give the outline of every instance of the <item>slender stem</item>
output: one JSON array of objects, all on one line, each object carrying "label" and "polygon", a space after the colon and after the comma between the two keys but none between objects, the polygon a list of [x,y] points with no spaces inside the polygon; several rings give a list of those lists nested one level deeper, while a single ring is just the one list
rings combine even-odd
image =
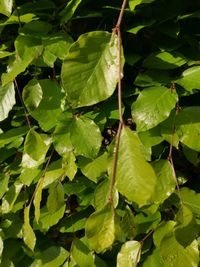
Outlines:
[{"label": "slender stem", "polygon": [[120,12],[116,26],[118,28],[120,28],[123,16],[125,7],[126,7],[127,1],[128,0],[124,0],[122,4]]},{"label": "slender stem", "polygon": [[19,89],[18,84],[16,80],[16,78],[14,81],[15,87],[17,91],[19,98],[23,108],[26,120],[29,127],[30,130],[31,128],[31,124],[29,118],[29,116],[24,103]]},{"label": "slender stem", "polygon": [[39,186],[43,181],[46,173],[48,169],[50,162],[54,152],[54,148],[51,152],[51,153],[46,163],[44,170],[40,179],[37,184],[33,194],[30,201],[29,205],[31,205],[33,201],[34,198]]},{"label": "slender stem", "polygon": [[113,31],[114,34],[117,34],[118,38],[118,102],[119,118],[120,120],[116,137],[116,142],[114,150],[114,157],[113,162],[112,175],[110,188],[109,197],[109,201],[112,205],[113,207],[113,189],[115,184],[117,167],[117,159],[119,147],[121,132],[124,125],[122,110],[122,92],[121,75],[122,71],[121,52],[121,33],[120,28],[124,12],[125,7],[127,2],[127,0],[123,0],[122,6],[120,12],[117,23]]},{"label": "slender stem", "polygon": [[183,203],[180,192],[180,189],[176,173],[173,160],[173,153],[174,137],[176,129],[175,124],[175,116],[178,114],[179,110],[179,106],[180,105],[176,104],[176,112],[174,118],[174,120],[172,128],[172,132],[170,145],[169,150],[168,158],[167,158],[170,163],[172,167],[173,172],[176,184],[176,186],[179,197],[181,205],[183,205]]}]

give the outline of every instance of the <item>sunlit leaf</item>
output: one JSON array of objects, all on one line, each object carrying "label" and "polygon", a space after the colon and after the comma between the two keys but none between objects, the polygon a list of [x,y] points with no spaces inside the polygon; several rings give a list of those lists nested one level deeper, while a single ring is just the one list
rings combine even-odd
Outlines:
[{"label": "sunlit leaf", "polygon": [[175,108],[176,103],[178,100],[178,96],[176,92],[168,88],[160,86],[161,87],[152,87],[144,89],[140,94],[136,101],[133,103],[132,108],[132,116],[136,123],[138,132],[139,131],[145,131],[154,127],[164,120],[169,116],[172,109]]},{"label": "sunlit leaf", "polygon": [[120,251],[117,256],[117,267],[125,267],[123,266],[130,267],[136,267],[138,262],[139,262],[140,258],[141,248],[141,243],[137,241],[127,241],[127,242],[123,244]]},{"label": "sunlit leaf", "polygon": [[112,206],[109,204],[106,206],[101,210],[95,212],[87,219],[85,227],[86,235],[90,247],[98,253],[103,252],[112,246],[115,236],[114,215]]},{"label": "sunlit leaf", "polygon": [[23,239],[26,245],[32,250],[34,250],[34,249],[36,242],[36,237],[34,232],[30,224],[30,220],[29,216],[30,210],[30,205],[29,205],[25,207],[24,212],[24,217],[23,234]]},{"label": "sunlit leaf", "polygon": [[181,78],[177,79],[175,82],[182,86],[184,89],[190,92],[191,92],[196,89],[199,90],[200,90],[200,83],[199,78],[200,72],[200,68],[199,66],[196,66],[189,68],[182,73]]},{"label": "sunlit leaf", "polygon": [[68,2],[65,8],[61,11],[59,15],[61,16],[61,23],[64,24],[68,22],[72,17],[74,13],[82,1],[83,0],[72,0]]},{"label": "sunlit leaf", "polygon": [[72,105],[74,107],[89,106],[106,99],[112,95],[116,86],[118,78],[118,45],[116,36],[112,36],[109,32],[97,31],[96,32],[92,32],[81,35],[77,41],[72,45],[62,67],[62,81],[66,94],[68,100]]},{"label": "sunlit leaf", "polygon": [[40,205],[42,198],[42,194],[43,182],[43,178],[41,178],[38,182],[36,189],[36,190],[33,202],[34,204],[35,210],[35,214],[34,212],[36,221],[38,223],[40,215]]},{"label": "sunlit leaf", "polygon": [[15,84],[11,83],[4,86],[0,86],[0,121],[1,121],[7,118],[10,111],[13,107],[15,103],[15,94],[14,85]]},{"label": "sunlit leaf", "polygon": [[146,162],[146,161],[141,150],[142,146],[140,142],[138,137],[128,128],[123,128],[122,131],[120,141],[118,157],[118,162],[116,178],[116,186],[120,193],[125,196],[128,200],[136,203],[140,206],[146,205],[150,203],[153,192],[155,187],[156,181],[156,176],[154,171],[150,164]]}]

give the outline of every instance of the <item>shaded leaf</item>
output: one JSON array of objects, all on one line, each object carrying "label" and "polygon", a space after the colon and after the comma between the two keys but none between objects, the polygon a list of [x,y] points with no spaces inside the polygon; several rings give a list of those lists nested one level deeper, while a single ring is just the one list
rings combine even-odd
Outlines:
[{"label": "shaded leaf", "polygon": [[86,267],[91,266],[95,266],[94,263],[94,258],[93,254],[89,249],[81,240],[77,239],[75,239],[72,244],[71,253],[71,257],[78,265],[79,266]]},{"label": "shaded leaf", "polygon": [[156,69],[173,69],[181,66],[187,62],[183,55],[174,52],[172,53],[166,52],[158,52],[150,54],[144,61],[143,63],[144,67]]},{"label": "shaded leaf", "polygon": [[43,176],[38,182],[37,186],[35,190],[36,190],[33,202],[34,203],[35,211],[35,219],[37,223],[38,223],[40,215],[40,204],[42,199],[42,195],[43,181]]},{"label": "shaded leaf", "polygon": [[184,187],[185,188],[181,188],[180,192],[182,201],[183,201],[183,204],[189,208],[192,212],[199,215],[200,213],[200,204],[199,206],[200,200],[200,194],[188,188]]},{"label": "shaded leaf", "polygon": [[64,261],[69,257],[69,252],[62,247],[56,246],[50,246],[45,250],[38,252],[35,259],[33,263],[30,267],[35,267],[33,266],[41,267],[39,266],[50,267],[58,267],[63,266]]},{"label": "shaded leaf", "polygon": [[178,133],[181,142],[190,148],[196,150],[196,151],[200,151],[200,144],[199,140],[200,136],[200,107],[198,106],[194,106],[192,107],[187,107],[181,110],[179,114],[176,117],[177,135]]},{"label": "shaded leaf", "polygon": [[69,1],[64,9],[64,10],[61,11],[59,15],[61,16],[61,23],[64,24],[68,22],[72,17],[74,13],[82,1],[83,0],[73,0]]},{"label": "shaded leaf", "polygon": [[65,203],[64,192],[62,184],[60,182],[56,182],[50,185],[48,193],[49,193],[47,200],[47,205],[46,203],[47,208],[50,213],[53,213],[60,209],[63,205]]}]

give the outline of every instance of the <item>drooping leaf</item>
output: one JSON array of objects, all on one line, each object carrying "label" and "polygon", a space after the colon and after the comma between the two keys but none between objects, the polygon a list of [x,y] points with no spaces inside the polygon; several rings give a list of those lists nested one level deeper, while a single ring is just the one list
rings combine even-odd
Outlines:
[{"label": "drooping leaf", "polygon": [[168,160],[161,160],[154,162],[152,165],[154,169],[157,176],[157,181],[156,185],[153,200],[154,198],[154,203],[158,203],[160,204],[166,199],[175,191],[176,183],[176,178],[173,170],[171,165]]},{"label": "drooping leaf", "polygon": [[130,267],[136,267],[138,262],[140,261],[141,245],[141,243],[137,241],[127,241],[127,242],[123,244],[120,251],[117,256],[117,267],[125,267],[123,266]]},{"label": "drooping leaf", "polygon": [[159,86],[161,87],[155,87],[145,88],[140,94],[136,101],[133,103],[132,108],[132,115],[135,121],[136,121],[137,129],[139,131],[145,131],[154,127],[164,120],[169,116],[172,109],[175,108],[176,103],[178,100],[178,96],[176,92],[175,91],[165,87]]},{"label": "drooping leaf", "polygon": [[68,22],[72,17],[74,13],[82,1],[83,0],[72,0],[68,2],[65,8],[61,11],[59,15],[61,16],[61,23],[64,24]]},{"label": "drooping leaf", "polygon": [[36,189],[36,190],[33,202],[34,203],[35,211],[35,219],[37,223],[38,223],[40,215],[40,204],[42,199],[42,195],[43,181],[43,176],[38,182]]},{"label": "drooping leaf", "polygon": [[200,72],[200,68],[199,66],[196,66],[189,68],[183,72],[180,78],[175,81],[176,83],[180,85],[186,90],[190,92],[191,92],[196,89],[199,90],[200,90],[200,83],[199,78]]},{"label": "drooping leaf", "polygon": [[200,132],[200,107],[198,106],[195,106],[191,107],[187,107],[181,110],[179,114],[177,115],[176,120],[177,132],[179,136],[181,142],[190,148],[196,150],[196,151],[200,151],[200,144],[199,140]]},{"label": "drooping leaf", "polygon": [[150,164],[146,162],[146,161],[141,150],[142,146],[140,142],[138,137],[128,128],[123,128],[122,131],[120,141],[118,157],[118,163],[116,177],[116,186],[120,193],[125,196],[128,200],[136,203],[140,206],[146,205],[150,203],[151,199],[155,186],[156,180],[156,176],[154,171]]},{"label": "drooping leaf", "polygon": [[36,242],[36,237],[34,232],[30,224],[30,220],[29,216],[30,210],[30,205],[29,205],[25,207],[24,212],[24,217],[23,234],[23,239],[26,245],[32,250],[34,250],[34,249]]},{"label": "drooping leaf", "polygon": [[37,254],[34,261],[31,266],[37,266],[52,267],[56,267],[63,266],[64,261],[69,257],[69,252],[62,247],[56,246],[51,246],[46,249],[46,250],[38,252]]},{"label": "drooping leaf", "polygon": [[12,109],[15,104],[15,94],[14,85],[15,84],[11,83],[4,86],[0,86],[0,121],[1,121],[7,118],[9,113]]},{"label": "drooping leaf", "polygon": [[95,212],[87,219],[85,227],[86,235],[90,247],[98,253],[103,252],[112,246],[115,236],[114,215],[112,205],[108,204],[101,210]]},{"label": "drooping leaf", "polygon": [[62,67],[62,81],[68,101],[72,104],[73,107],[90,106],[108,98],[113,94],[117,83],[118,75],[118,50],[117,37],[110,34],[111,33],[100,31],[92,32],[81,35],[77,41],[72,45]]}]

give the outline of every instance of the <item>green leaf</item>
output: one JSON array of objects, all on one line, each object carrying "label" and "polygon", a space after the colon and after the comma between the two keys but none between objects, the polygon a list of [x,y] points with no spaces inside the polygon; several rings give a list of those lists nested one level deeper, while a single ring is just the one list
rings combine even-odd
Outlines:
[{"label": "green leaf", "polygon": [[185,58],[181,54],[173,52],[174,53],[164,52],[157,52],[151,54],[145,59],[143,63],[144,67],[156,69],[173,69],[181,66],[187,62]]},{"label": "green leaf", "polygon": [[9,190],[8,190],[3,198],[2,197],[1,211],[3,214],[7,214],[8,213],[12,210],[16,200],[19,194],[23,187],[23,186],[24,185],[17,180],[16,179],[15,183],[10,186],[9,185]]},{"label": "green leaf", "polygon": [[114,241],[115,237],[114,215],[113,208],[110,204],[109,204],[108,204],[101,210],[95,212],[87,219],[85,227],[86,235],[90,247],[98,253],[103,252],[111,247]]},{"label": "green leaf", "polygon": [[29,214],[30,210],[30,205],[29,205],[25,207],[24,212],[24,217],[23,234],[23,239],[26,245],[32,250],[34,250],[34,249],[36,242],[36,237],[34,232],[30,224]]},{"label": "green leaf", "polygon": [[140,261],[141,245],[141,243],[133,240],[134,241],[128,241],[122,245],[121,249],[117,256],[117,267],[125,267],[123,266],[130,267],[136,267],[138,262]]},{"label": "green leaf", "polygon": [[64,261],[69,257],[69,252],[62,247],[56,246],[51,246],[46,249],[47,250],[39,251],[36,255],[34,262],[32,263],[30,267],[35,267],[33,266],[42,267],[58,267],[63,266]]},{"label": "green leaf", "polygon": [[12,109],[15,104],[15,94],[14,85],[15,84],[11,83],[4,86],[0,86],[0,121],[1,121],[7,118],[9,113]]},{"label": "green leaf", "polygon": [[77,166],[75,162],[76,160],[76,158],[73,152],[68,152],[70,153],[66,153],[63,157],[62,163],[62,167],[65,173],[65,175],[67,175],[71,181],[73,180],[77,172]]},{"label": "green leaf", "polygon": [[62,81],[66,94],[68,100],[72,105],[74,107],[90,106],[108,98],[112,95],[116,87],[118,76],[118,41],[116,36],[112,36],[110,33],[101,31],[96,31],[81,35],[77,41],[72,45],[62,67]]},{"label": "green leaf", "polygon": [[197,236],[198,231],[196,222],[195,217],[192,212],[188,207],[184,206],[182,206],[180,210],[178,212],[176,217],[177,223],[177,224],[175,227],[175,235],[176,239],[181,245],[185,247],[191,244],[191,243]]},{"label": "green leaf", "polygon": [[20,73],[24,72],[34,59],[38,57],[42,52],[43,46],[42,48],[41,41],[36,38],[34,38],[27,36],[23,36],[19,35],[16,40],[15,43],[16,53],[14,61],[11,62],[8,66],[8,72],[2,74],[2,84],[5,85],[8,83],[12,82]]},{"label": "green leaf", "polygon": [[35,219],[37,223],[38,223],[40,215],[40,205],[42,198],[43,181],[43,176],[38,182],[37,186],[35,190],[36,190],[33,202],[34,203],[35,211]]},{"label": "green leaf", "polygon": [[147,258],[144,262],[142,266],[145,267],[165,267],[164,262],[158,251],[158,249],[154,249],[153,253],[149,256]]},{"label": "green leaf", "polygon": [[58,58],[62,60],[64,60],[64,59],[66,56],[72,43],[73,43],[73,39],[69,36],[65,34],[61,33],[59,33],[43,38],[44,51],[42,55],[44,61],[48,66],[53,67],[56,60]]},{"label": "green leaf", "polygon": [[[98,185],[95,190],[94,195],[94,206],[96,210],[101,210],[109,201],[110,194],[111,180],[105,179],[105,180],[98,184]],[[113,204],[115,208],[117,207],[119,198],[119,195],[116,189],[117,188],[113,188]]]},{"label": "green leaf", "polygon": [[0,5],[0,13],[3,14],[8,17],[11,15],[13,4],[13,0],[1,0]]},{"label": "green leaf", "polygon": [[37,168],[22,168],[21,173],[19,177],[19,180],[25,185],[29,186],[32,182],[35,179],[39,178],[41,174],[41,169],[36,167]]},{"label": "green leaf", "polygon": [[168,238],[164,238],[163,242],[162,242],[159,250],[165,264],[165,266],[170,267],[178,266],[187,267],[197,267],[199,263],[199,257],[198,244],[196,240],[193,241],[190,245],[185,248],[180,245],[176,240],[174,237],[166,237]]},{"label": "green leaf", "polygon": [[32,129],[30,129],[26,137],[24,147],[24,151],[22,161],[22,166],[26,168],[32,168],[37,166],[41,164],[45,159],[46,154],[49,147],[50,146],[46,145],[42,138],[42,136]]},{"label": "green leaf", "polygon": [[61,100],[62,98],[61,89],[58,84],[48,79],[40,80],[33,79],[24,87],[23,92],[23,99],[26,106],[31,116],[39,122],[40,126],[44,131],[48,131],[52,128],[55,127],[61,114]]},{"label": "green leaf", "polygon": [[175,107],[176,103],[178,100],[178,96],[176,92],[175,91],[165,87],[152,87],[144,89],[140,94],[136,101],[133,103],[132,108],[132,115],[134,119],[136,122],[138,131],[145,131],[154,127],[167,118],[170,114],[171,110]]},{"label": "green leaf", "polygon": [[75,239],[72,244],[71,251],[71,257],[77,264],[77,265],[82,267],[95,266],[94,263],[94,258],[93,254],[89,249],[81,240],[77,239]]},{"label": "green leaf", "polygon": [[81,116],[77,117],[71,118],[59,123],[56,128],[54,134],[54,142],[56,150],[62,155],[73,150],[74,149],[75,155],[81,155],[90,158],[94,158],[98,153],[101,146],[101,141],[102,139],[100,130],[94,122],[86,117]]},{"label": "green leaf", "polygon": [[92,209],[89,207],[85,209],[77,212],[66,217],[61,220],[63,221],[59,223],[59,231],[62,233],[75,233],[76,231],[83,230],[85,226],[86,221],[89,216],[91,213]]},{"label": "green leaf", "polygon": [[141,150],[142,146],[137,135],[132,132],[129,128],[123,128],[122,130],[119,147],[118,157],[118,161],[116,177],[116,186],[120,193],[125,196],[128,200],[136,203],[140,206],[146,205],[150,203],[152,195],[153,194],[156,182],[156,178],[155,173],[153,169],[149,163],[147,163],[145,159]]},{"label": "green leaf", "polygon": [[62,207],[65,202],[64,194],[64,190],[62,184],[60,182],[56,182],[52,184],[51,184],[48,191],[49,195],[48,196],[46,205],[48,210],[50,213],[54,213]]},{"label": "green leaf", "polygon": [[192,91],[196,89],[200,90],[200,83],[199,79],[200,71],[200,66],[196,66],[189,68],[183,72],[180,78],[174,81],[180,85],[186,90],[192,93]]},{"label": "green leaf", "polygon": [[155,1],[156,0],[129,0],[129,6],[131,10],[131,11],[135,11],[134,10],[137,5],[151,3]]},{"label": "green leaf", "polygon": [[43,231],[48,231],[48,230],[51,226],[56,225],[63,216],[65,212],[66,205],[64,203],[57,211],[53,213],[49,212],[46,206],[40,210],[40,216],[39,225],[39,229]]},{"label": "green leaf", "polygon": [[64,176],[65,172],[63,168],[62,167],[62,161],[60,158],[59,160],[52,162],[49,166],[47,172],[46,172],[44,177],[43,188],[45,188],[47,187],[55,181],[62,178]]},{"label": "green leaf", "polygon": [[140,213],[135,216],[136,232],[137,235],[144,233],[147,233],[153,229],[156,229],[159,224],[161,221],[161,216],[160,212],[156,211],[158,212],[153,213],[155,214],[146,215],[142,213]]},{"label": "green leaf", "polygon": [[69,1],[64,9],[64,10],[61,11],[59,15],[61,16],[61,24],[64,24],[68,22],[72,17],[74,13],[82,1],[83,0],[73,0]]},{"label": "green leaf", "polygon": [[161,158],[161,160],[154,162],[152,165],[157,176],[157,181],[156,185],[153,200],[154,198],[154,203],[158,203],[159,204],[163,203],[165,199],[166,199],[175,191],[176,183],[176,178],[172,167],[169,161],[167,160],[162,160]]},{"label": "green leaf", "polygon": [[0,257],[2,257],[2,253],[4,248],[3,237],[2,239],[2,234],[0,234]]},{"label": "green leaf", "polygon": [[200,204],[199,206],[200,200],[200,194],[199,194],[192,190],[188,188],[184,187],[185,188],[181,188],[180,192],[182,201],[183,201],[183,204],[189,208],[192,212],[199,215],[200,213]]},{"label": "green leaf", "polygon": [[28,130],[28,127],[26,126],[25,126],[18,128],[14,128],[7,131],[5,133],[1,133],[0,136],[0,147],[3,147],[8,144],[16,140],[17,138],[22,136],[26,134]]},{"label": "green leaf", "polygon": [[0,198],[1,200],[4,194],[5,194],[8,189],[8,184],[10,176],[9,173],[1,173],[0,176]]},{"label": "green leaf", "polygon": [[97,182],[99,178],[100,178],[106,173],[107,169],[108,162],[107,157],[107,153],[103,153],[103,154],[99,156],[95,159],[93,160],[85,158],[80,158],[79,161],[79,165],[82,173],[89,179],[95,182]]},{"label": "green leaf", "polygon": [[177,115],[176,120],[177,132],[179,136],[181,142],[190,148],[195,150],[196,151],[200,151],[200,144],[199,140],[200,134],[200,107],[198,106],[195,106],[191,107],[187,107],[181,110],[179,114]]}]

